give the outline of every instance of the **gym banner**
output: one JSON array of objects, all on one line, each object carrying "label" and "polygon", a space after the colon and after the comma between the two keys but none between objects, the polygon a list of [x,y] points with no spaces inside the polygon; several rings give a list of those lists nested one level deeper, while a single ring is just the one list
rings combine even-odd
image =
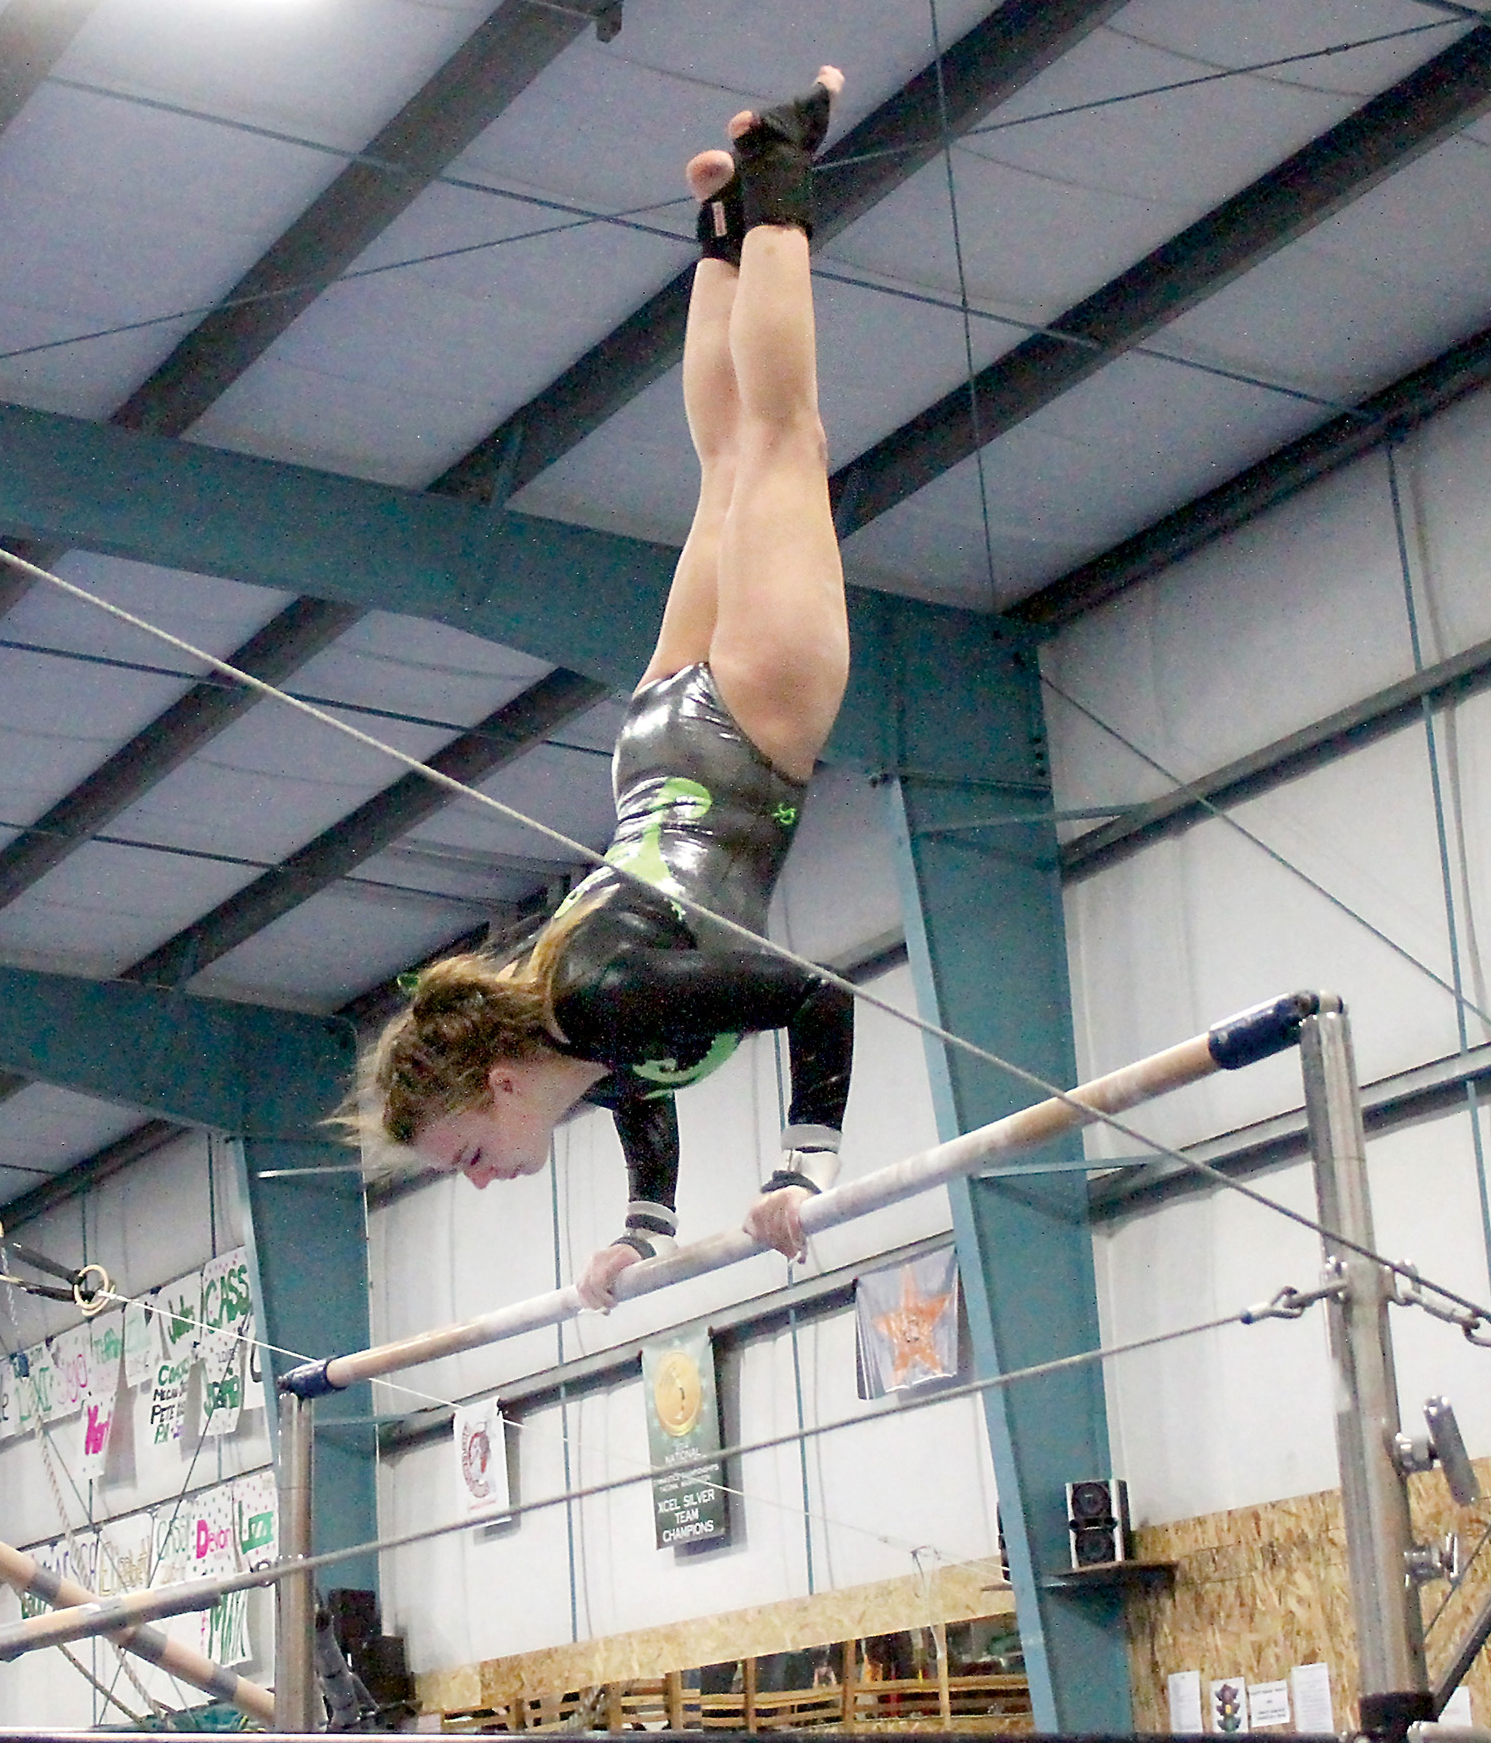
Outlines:
[{"label": "gym banner", "polygon": [[721,1464],[717,1461],[678,1473],[674,1467],[721,1450],[713,1352],[707,1331],[700,1329],[676,1334],[642,1346],[642,1370],[650,1455],[654,1473],[652,1485],[657,1548],[675,1547],[697,1542],[728,1542],[729,1517]]},{"label": "gym banner", "polygon": [[504,1418],[495,1399],[490,1399],[456,1408],[453,1424],[460,1504],[469,1515],[491,1522],[508,1517],[509,1491]]},{"label": "gym banner", "polygon": [[868,1400],[930,1380],[954,1377],[958,1370],[958,1278],[954,1251],[950,1246],[903,1265],[860,1276],[856,1286],[857,1348],[860,1396]]}]

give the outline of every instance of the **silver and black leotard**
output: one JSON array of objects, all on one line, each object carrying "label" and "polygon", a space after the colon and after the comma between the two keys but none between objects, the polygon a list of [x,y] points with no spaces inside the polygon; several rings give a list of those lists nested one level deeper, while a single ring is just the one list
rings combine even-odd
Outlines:
[{"label": "silver and black leotard", "polygon": [[[746,736],[722,701],[708,666],[700,664],[649,685],[633,698],[617,740],[612,769],[618,822],[606,859],[566,900],[587,907],[567,942],[555,981],[555,1014],[571,1053],[611,1067],[587,1098],[612,1109],[627,1154],[633,1200],[672,1209],[678,1143],[671,1091],[699,1081],[727,1060],[744,1033],[787,1027],[792,1060],[792,1124],[839,1128],[847,1095],[853,1001],[804,970],[688,913],[672,898],[681,896],[760,933],[801,813],[806,786],[783,775]],[[621,868],[646,884],[643,889],[611,868]]]}]

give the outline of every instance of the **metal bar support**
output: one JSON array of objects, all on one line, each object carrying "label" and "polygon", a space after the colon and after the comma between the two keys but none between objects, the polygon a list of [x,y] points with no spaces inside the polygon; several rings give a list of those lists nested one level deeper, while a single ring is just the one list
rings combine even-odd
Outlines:
[{"label": "metal bar support", "polygon": [[[275,1723],[280,1731],[311,1733],[319,1729],[323,1718],[314,1671],[315,1576],[306,1573],[285,1576],[276,1585],[276,1642]],[[313,1402],[282,1391],[279,1404],[279,1521],[281,1557],[286,1560],[308,1558],[312,1552],[312,1524]]]},{"label": "metal bar support", "polygon": [[[1396,1381],[1388,1323],[1389,1277],[1381,1266],[1325,1239],[1326,1264],[1347,1280],[1348,1289],[1327,1302],[1331,1354],[1335,1370],[1336,1432],[1350,1583],[1358,1638],[1361,1727],[1370,1734],[1402,1739],[1410,1723],[1435,1716],[1427,1676],[1418,1592],[1407,1571],[1412,1538],[1406,1484],[1392,1451],[1399,1424]],[[1319,1222],[1349,1240],[1370,1249],[1375,1245],[1365,1161],[1365,1138],[1348,1021],[1340,1009],[1307,1018],[1301,1027],[1300,1045]]]}]

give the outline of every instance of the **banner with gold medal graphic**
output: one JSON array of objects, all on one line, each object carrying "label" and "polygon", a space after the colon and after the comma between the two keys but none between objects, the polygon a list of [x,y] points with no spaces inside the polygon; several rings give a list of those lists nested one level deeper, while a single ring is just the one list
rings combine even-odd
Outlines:
[{"label": "banner with gold medal graphic", "polygon": [[673,1468],[720,1451],[720,1439],[713,1352],[707,1332],[701,1329],[676,1334],[643,1346],[642,1367],[650,1452],[654,1475],[652,1484],[657,1548],[674,1547],[697,1542],[726,1542],[729,1538],[729,1517],[721,1465],[718,1461],[680,1472]]}]

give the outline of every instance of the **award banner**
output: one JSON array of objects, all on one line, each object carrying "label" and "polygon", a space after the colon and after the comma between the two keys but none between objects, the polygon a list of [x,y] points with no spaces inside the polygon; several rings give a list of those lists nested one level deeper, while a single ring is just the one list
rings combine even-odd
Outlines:
[{"label": "award banner", "polygon": [[713,1352],[707,1333],[703,1329],[670,1336],[642,1346],[642,1370],[650,1454],[654,1473],[652,1484],[657,1548],[673,1547],[701,1541],[728,1542],[729,1518],[721,1464],[717,1461],[680,1473],[671,1468],[719,1451],[720,1439]]},{"label": "award banner", "polygon": [[869,1400],[928,1380],[954,1377],[958,1369],[958,1278],[954,1250],[949,1247],[898,1267],[862,1275],[856,1283],[856,1322],[860,1396]]},{"label": "award banner", "polygon": [[490,1399],[471,1405],[458,1407],[454,1416],[454,1442],[458,1471],[458,1489],[461,1502],[468,1514],[493,1519],[503,1518],[509,1506],[509,1493],[504,1422],[496,1401]]}]

